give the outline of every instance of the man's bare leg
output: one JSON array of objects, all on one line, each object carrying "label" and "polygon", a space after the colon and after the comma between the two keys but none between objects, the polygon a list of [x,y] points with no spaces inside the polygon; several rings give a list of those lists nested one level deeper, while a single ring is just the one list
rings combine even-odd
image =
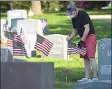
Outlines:
[{"label": "man's bare leg", "polygon": [[91,68],[90,64],[90,60],[88,59],[84,59],[85,71],[85,77],[88,78],[90,77],[90,68]]},{"label": "man's bare leg", "polygon": [[93,77],[97,77],[97,66],[96,59],[94,58],[89,58],[89,59],[91,62],[93,74]]},{"label": "man's bare leg", "polygon": [[81,78],[83,79],[76,81],[79,82],[91,82],[90,75],[90,60],[88,59],[84,59],[85,72],[85,78]]}]

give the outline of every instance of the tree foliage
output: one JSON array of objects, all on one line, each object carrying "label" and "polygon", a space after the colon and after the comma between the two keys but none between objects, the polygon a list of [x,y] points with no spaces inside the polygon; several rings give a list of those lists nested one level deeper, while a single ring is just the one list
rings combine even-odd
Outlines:
[{"label": "tree foliage", "polygon": [[101,7],[107,6],[109,3],[109,1],[76,1],[76,3],[77,7],[87,9],[101,9]]},{"label": "tree foliage", "polygon": [[[0,5],[2,10],[2,12],[6,12],[7,10],[16,9],[24,9],[28,10],[31,9],[32,4],[31,1],[0,1]],[[55,1],[57,0],[53,1],[43,1],[45,0],[39,2],[41,2],[41,9],[43,12],[46,11],[65,11],[66,10],[66,6],[71,2],[69,1]],[[101,7],[107,6],[110,1],[76,1],[72,2],[77,4],[76,5],[80,8],[88,9],[92,9],[96,8],[97,9],[101,9]]]},{"label": "tree foliage", "polygon": [[24,9],[29,10],[31,7],[31,1],[0,1],[0,5],[2,12],[5,12],[9,10],[18,9]]}]

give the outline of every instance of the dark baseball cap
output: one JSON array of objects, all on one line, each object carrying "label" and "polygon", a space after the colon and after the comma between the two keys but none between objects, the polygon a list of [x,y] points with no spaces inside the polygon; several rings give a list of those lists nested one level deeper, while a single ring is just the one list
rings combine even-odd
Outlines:
[{"label": "dark baseball cap", "polygon": [[72,11],[76,11],[77,8],[75,4],[69,4],[66,9],[67,9],[66,15],[70,16],[72,13]]}]

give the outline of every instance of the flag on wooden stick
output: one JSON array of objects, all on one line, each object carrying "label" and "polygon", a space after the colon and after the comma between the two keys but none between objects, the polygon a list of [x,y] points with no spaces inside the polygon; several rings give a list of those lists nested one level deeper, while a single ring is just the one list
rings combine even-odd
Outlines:
[{"label": "flag on wooden stick", "polygon": [[13,40],[8,39],[7,42],[7,46],[13,47]]},{"label": "flag on wooden stick", "polygon": [[24,43],[22,40],[21,36],[19,35],[15,35],[13,40],[8,39],[7,42],[7,46],[13,47],[13,55],[16,56],[26,56],[28,59],[27,53],[25,48]]},{"label": "flag on wooden stick", "polygon": [[37,40],[35,45],[35,49],[39,50],[40,51],[45,55],[48,56],[51,49],[53,45],[54,44],[47,39],[37,34]]},{"label": "flag on wooden stick", "polygon": [[79,48],[76,46],[77,45],[72,42],[68,41],[68,46],[67,53],[68,55],[73,54],[80,54],[85,55],[87,52],[87,48],[81,47],[83,48]]},{"label": "flag on wooden stick", "polygon": [[26,56],[28,58],[27,54],[24,44],[25,43],[21,40],[23,39],[19,36],[21,35],[15,35],[13,41],[13,55],[18,56]]}]

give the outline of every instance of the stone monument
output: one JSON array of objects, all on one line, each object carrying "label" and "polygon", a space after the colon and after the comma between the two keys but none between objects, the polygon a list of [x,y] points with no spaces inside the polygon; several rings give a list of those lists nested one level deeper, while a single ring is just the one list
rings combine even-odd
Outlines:
[{"label": "stone monument", "polygon": [[105,39],[101,39],[99,42],[98,49],[98,76],[99,80],[104,81],[108,81],[112,82],[112,77],[111,79],[112,73],[112,63],[111,65],[112,58],[112,54],[111,56],[112,52],[112,47],[111,49],[112,45],[111,43],[112,41],[111,37],[110,39],[106,38],[103,38]]},{"label": "stone monument", "polygon": [[13,48],[11,47],[1,47],[1,51],[0,49],[1,53],[0,51],[1,55],[0,53],[1,57],[0,60],[1,58],[1,62],[13,62]]},{"label": "stone monument", "polygon": [[42,63],[40,62],[36,63],[38,62],[2,62],[1,65],[1,89],[54,89],[54,64],[51,62]]}]

